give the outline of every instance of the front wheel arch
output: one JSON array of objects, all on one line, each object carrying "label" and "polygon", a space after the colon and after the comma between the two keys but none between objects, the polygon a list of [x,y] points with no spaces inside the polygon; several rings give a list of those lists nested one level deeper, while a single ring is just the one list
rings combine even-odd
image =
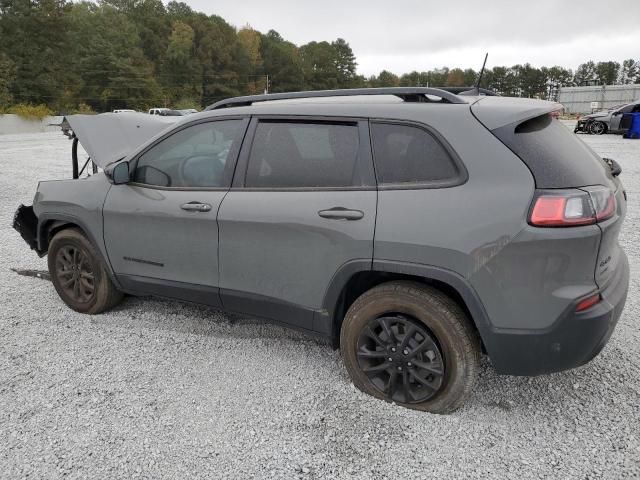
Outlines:
[{"label": "front wheel arch", "polygon": [[100,258],[111,281],[118,289],[123,290],[113,271],[110,263],[99,243],[80,219],[73,217],[60,214],[41,214],[38,218],[38,235],[37,239],[38,245],[38,249],[42,256],[46,255],[48,251],[50,242],[54,235],[60,231],[66,229],[75,229],[82,233],[93,246]]}]

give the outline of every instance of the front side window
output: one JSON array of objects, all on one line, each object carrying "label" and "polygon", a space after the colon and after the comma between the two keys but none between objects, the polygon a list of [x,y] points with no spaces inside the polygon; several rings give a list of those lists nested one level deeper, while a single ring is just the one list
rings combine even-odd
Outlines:
[{"label": "front side window", "polygon": [[458,178],[460,174],[459,170],[449,154],[438,140],[429,132],[421,128],[409,125],[385,123],[371,123],[372,140],[377,177],[380,184],[415,184],[446,181]]},{"label": "front side window", "polygon": [[233,157],[241,142],[244,124],[242,120],[221,120],[194,125],[181,130],[161,141],[139,157],[134,174],[134,182],[155,186],[168,187],[197,188],[227,187],[230,183]]},{"label": "front side window", "polygon": [[357,124],[285,122],[274,122],[264,121],[257,124],[249,160],[244,186],[251,188],[298,188],[321,187],[344,187],[359,186],[363,184],[358,168],[359,142],[359,132]]}]

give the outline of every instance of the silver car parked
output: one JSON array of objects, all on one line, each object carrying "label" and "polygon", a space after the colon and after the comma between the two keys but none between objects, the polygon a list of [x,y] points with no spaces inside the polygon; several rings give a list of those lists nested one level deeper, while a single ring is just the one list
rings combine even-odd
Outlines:
[{"label": "silver car parked", "polygon": [[609,133],[624,134],[628,127],[622,121],[625,113],[635,113],[640,112],[640,102],[633,103],[617,106],[605,111],[596,112],[579,118],[574,129],[574,133],[586,133],[596,135],[601,135],[605,133]]}]

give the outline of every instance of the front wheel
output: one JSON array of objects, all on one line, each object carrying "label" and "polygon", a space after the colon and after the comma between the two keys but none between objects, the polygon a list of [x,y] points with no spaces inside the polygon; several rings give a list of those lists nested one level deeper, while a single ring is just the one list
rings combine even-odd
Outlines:
[{"label": "front wheel", "polygon": [[121,301],[123,296],[116,288],[109,277],[100,257],[91,243],[78,229],[65,229],[55,234],[49,245],[48,256],[48,265],[53,285],[62,300],[72,309],[82,313],[95,314],[100,313],[111,308]]},{"label": "front wheel", "polygon": [[598,121],[592,123],[589,129],[590,133],[594,135],[601,135],[605,133],[607,129],[606,125],[602,122]]},{"label": "front wheel", "polygon": [[438,290],[422,284],[410,282],[390,282],[373,288],[357,299],[349,309],[342,324],[340,344],[345,365],[352,380],[359,389],[375,397],[399,404],[406,407],[436,413],[449,413],[459,408],[472,390],[479,368],[480,343],[478,337],[469,320],[459,306],[450,298]]}]

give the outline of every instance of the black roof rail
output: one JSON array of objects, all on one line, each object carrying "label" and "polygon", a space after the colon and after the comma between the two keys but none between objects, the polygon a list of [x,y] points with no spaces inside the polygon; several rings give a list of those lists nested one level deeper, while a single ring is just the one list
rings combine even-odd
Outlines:
[{"label": "black roof rail", "polygon": [[[261,102],[277,100],[311,98],[353,96],[374,95],[392,95],[400,98],[408,102],[429,102],[459,104],[467,103],[464,99],[451,92],[441,89],[422,87],[387,87],[383,88],[373,88],[345,89],[310,91],[279,93],[234,97],[217,102],[207,107],[205,110],[214,110],[228,107],[247,106],[257,102]],[[441,97],[438,101],[429,99],[426,95]]]},{"label": "black roof rail", "polygon": [[447,91],[454,94],[464,96],[475,96],[479,95],[484,96],[500,96],[499,94],[492,90],[481,88],[477,89],[477,91],[475,87],[434,87],[436,88]]}]

